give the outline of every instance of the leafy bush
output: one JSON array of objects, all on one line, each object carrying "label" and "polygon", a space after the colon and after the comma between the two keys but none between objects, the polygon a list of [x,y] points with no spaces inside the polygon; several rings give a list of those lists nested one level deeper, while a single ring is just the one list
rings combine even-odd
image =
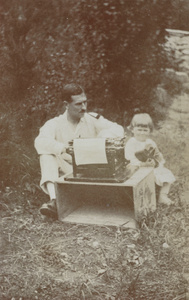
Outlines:
[{"label": "leafy bush", "polygon": [[8,56],[7,61],[9,68],[8,76],[11,82],[17,82],[12,88],[17,96],[15,100],[19,102],[24,99],[28,88],[33,88],[36,92],[35,97],[42,99],[45,104],[56,101],[63,83],[77,81],[84,85],[90,97],[99,105],[105,108],[113,106],[119,110],[151,104],[153,90],[160,81],[162,71],[165,66],[165,57],[162,45],[165,35],[165,29],[170,23],[171,4],[170,0],[156,1],[149,1],[138,0],[134,1],[112,0],[103,2],[99,0],[45,1],[20,1],[12,6],[10,0],[4,4],[4,20],[1,32],[4,46],[0,51]]}]

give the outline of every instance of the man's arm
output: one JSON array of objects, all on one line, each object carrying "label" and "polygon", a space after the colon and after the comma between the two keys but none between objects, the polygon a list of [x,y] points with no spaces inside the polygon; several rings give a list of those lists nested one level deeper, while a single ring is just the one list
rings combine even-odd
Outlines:
[{"label": "man's arm", "polygon": [[57,124],[55,120],[48,120],[41,128],[39,134],[35,140],[34,145],[39,155],[45,154],[49,154],[58,155],[65,151],[65,146],[63,143],[59,142],[55,139],[56,128]]},{"label": "man's arm", "polygon": [[124,131],[123,127],[115,122],[110,121],[99,115],[94,113],[89,113],[88,115],[92,118],[94,118],[95,126],[97,134],[97,137],[112,137],[110,138],[123,137],[124,135]]}]

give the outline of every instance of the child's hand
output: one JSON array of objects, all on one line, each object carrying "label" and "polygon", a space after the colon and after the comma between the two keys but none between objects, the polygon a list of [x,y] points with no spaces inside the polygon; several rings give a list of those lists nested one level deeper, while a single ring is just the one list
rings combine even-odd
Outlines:
[{"label": "child's hand", "polygon": [[154,146],[153,145],[149,143],[150,144],[146,144],[145,148],[147,151],[155,149],[154,148]]},{"label": "child's hand", "polygon": [[153,167],[154,168],[156,164],[154,159],[148,158],[149,159],[145,162],[141,163],[141,167]]},{"label": "child's hand", "polygon": [[149,163],[149,166],[154,168],[156,165],[156,163],[154,159],[150,158],[147,160],[147,163]]}]

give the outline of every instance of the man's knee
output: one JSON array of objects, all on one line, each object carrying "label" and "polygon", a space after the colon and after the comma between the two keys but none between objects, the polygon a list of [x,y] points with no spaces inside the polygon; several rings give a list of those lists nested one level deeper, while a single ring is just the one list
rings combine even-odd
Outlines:
[{"label": "man's knee", "polygon": [[54,182],[58,177],[58,164],[55,156],[51,155],[41,155],[40,157],[41,175],[41,185],[48,181]]},{"label": "man's knee", "polygon": [[[73,169],[71,164],[64,159],[64,156],[60,155],[59,156],[49,155],[41,155],[40,158],[40,162],[42,178],[48,179],[53,182],[53,178],[54,180],[57,179],[59,176],[59,172],[61,169],[61,174],[65,175],[63,174],[71,173]],[[42,180],[43,182],[45,181],[43,180]]]},{"label": "man's knee", "polygon": [[58,164],[60,168],[60,169],[63,174],[71,173],[73,169],[72,164],[70,164],[71,161],[70,160],[66,160],[63,158],[66,158],[62,155],[58,156],[57,157]]}]

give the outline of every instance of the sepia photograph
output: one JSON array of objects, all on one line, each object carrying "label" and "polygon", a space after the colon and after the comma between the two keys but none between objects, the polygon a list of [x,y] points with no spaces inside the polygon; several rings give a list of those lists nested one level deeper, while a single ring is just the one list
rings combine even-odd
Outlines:
[{"label": "sepia photograph", "polygon": [[189,0],[0,0],[0,95],[0,300],[189,300]]}]

